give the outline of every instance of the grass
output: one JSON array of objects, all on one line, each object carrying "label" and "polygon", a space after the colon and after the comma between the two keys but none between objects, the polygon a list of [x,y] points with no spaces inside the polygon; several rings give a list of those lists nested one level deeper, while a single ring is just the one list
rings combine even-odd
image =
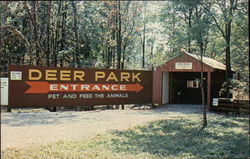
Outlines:
[{"label": "grass", "polygon": [[56,143],[42,146],[32,147],[24,149],[16,149],[14,148],[8,149],[1,153],[1,157],[4,159],[26,159],[30,158],[35,159],[87,159],[93,158],[98,159],[133,159],[137,158],[146,159],[156,159],[169,158],[173,159],[184,158],[215,158],[247,158],[249,154],[248,118],[240,117],[230,117],[215,115],[209,115],[208,121],[210,125],[201,132],[198,132],[201,126],[201,115],[195,114],[190,114],[188,115],[167,120],[161,120],[149,123],[149,124],[124,131],[115,131],[102,135],[98,135],[93,138],[76,142],[61,141]]}]

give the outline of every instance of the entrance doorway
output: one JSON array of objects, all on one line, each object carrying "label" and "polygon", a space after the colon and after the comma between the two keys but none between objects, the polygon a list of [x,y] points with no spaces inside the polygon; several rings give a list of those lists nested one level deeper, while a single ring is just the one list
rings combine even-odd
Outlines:
[{"label": "entrance doorway", "polygon": [[[201,94],[200,83],[200,72],[165,72],[163,73],[162,94],[162,104],[170,103],[171,104],[201,104],[202,100]],[[207,95],[207,73],[204,73],[204,77],[205,93],[205,98]]]}]

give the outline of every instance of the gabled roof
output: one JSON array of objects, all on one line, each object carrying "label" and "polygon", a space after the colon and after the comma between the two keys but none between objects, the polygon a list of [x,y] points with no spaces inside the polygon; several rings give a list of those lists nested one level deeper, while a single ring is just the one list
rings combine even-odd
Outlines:
[{"label": "gabled roof", "polygon": [[[203,63],[204,63],[209,66],[215,69],[224,70],[226,70],[226,66],[223,64],[211,58],[205,57],[203,56],[202,58]],[[202,59],[201,58],[202,57],[198,55],[185,52],[185,54],[186,54],[198,60]]]}]

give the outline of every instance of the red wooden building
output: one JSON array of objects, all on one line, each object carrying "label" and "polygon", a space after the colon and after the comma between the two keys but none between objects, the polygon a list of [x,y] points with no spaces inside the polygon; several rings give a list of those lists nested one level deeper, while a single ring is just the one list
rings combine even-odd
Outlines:
[{"label": "red wooden building", "polygon": [[[153,103],[161,105],[168,104],[201,104],[201,91],[199,86],[200,72],[201,71],[200,56],[194,54],[188,53],[184,53],[167,62],[163,65],[156,68],[156,71],[154,71],[153,80]],[[223,64],[213,59],[207,57],[203,57],[203,69],[204,73],[205,93],[208,111],[210,109],[212,98],[219,98],[219,92],[225,79],[225,72],[226,66]]]}]

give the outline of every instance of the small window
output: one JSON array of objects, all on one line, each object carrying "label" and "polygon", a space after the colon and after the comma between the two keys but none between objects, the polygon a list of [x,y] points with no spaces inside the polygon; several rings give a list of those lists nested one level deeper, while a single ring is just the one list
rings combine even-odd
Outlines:
[{"label": "small window", "polygon": [[193,80],[191,81],[187,81],[187,88],[199,88],[199,81],[197,80]]}]

